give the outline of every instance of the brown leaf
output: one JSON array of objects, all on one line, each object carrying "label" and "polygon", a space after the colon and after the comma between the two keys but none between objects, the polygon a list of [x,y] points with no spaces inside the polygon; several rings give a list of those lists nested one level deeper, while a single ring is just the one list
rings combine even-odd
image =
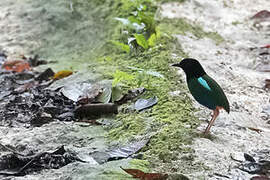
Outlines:
[{"label": "brown leaf", "polygon": [[270,17],[270,12],[266,10],[263,10],[257,13],[253,16],[252,15],[251,19],[264,19]]},{"label": "brown leaf", "polygon": [[270,180],[270,178],[266,176],[255,176],[250,179],[252,180]]},{"label": "brown leaf", "polygon": [[144,173],[143,171],[136,169],[125,169],[121,167],[119,167],[127,173],[133,176],[133,178],[139,178],[141,180],[165,180],[169,177],[168,176],[167,174],[155,173]]},{"label": "brown leaf", "polygon": [[270,44],[268,44],[262,47],[260,48],[270,48]]},{"label": "brown leaf", "polygon": [[69,76],[73,74],[73,72],[69,70],[61,70],[63,71],[58,71],[58,72],[54,74],[53,78],[54,80],[58,80]]},{"label": "brown leaf", "polygon": [[249,129],[258,133],[264,132],[260,129],[251,127],[250,127],[247,128]]},{"label": "brown leaf", "polygon": [[269,90],[270,86],[270,79],[265,79],[265,83],[264,88],[268,88]]},{"label": "brown leaf", "polygon": [[1,66],[5,69],[9,71],[22,72],[26,70],[31,70],[29,63],[23,60],[7,60],[9,61],[5,61],[5,63]]},{"label": "brown leaf", "polygon": [[143,180],[144,180],[145,174],[143,171],[136,169],[125,169],[121,167],[119,167],[127,173],[131,175],[132,175],[133,178],[139,178]]}]

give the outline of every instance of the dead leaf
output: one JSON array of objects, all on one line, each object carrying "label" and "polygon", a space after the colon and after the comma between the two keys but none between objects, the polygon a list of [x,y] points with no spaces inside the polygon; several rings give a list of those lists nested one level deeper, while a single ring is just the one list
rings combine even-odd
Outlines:
[{"label": "dead leaf", "polygon": [[123,95],[122,98],[118,99],[120,100],[115,101],[116,104],[121,105],[129,101],[130,100],[134,99],[145,92],[145,88],[143,87],[139,88],[138,88],[131,90],[129,90],[127,94]]},{"label": "dead leaf", "polygon": [[90,153],[94,160],[100,164],[106,163],[105,162],[117,160],[130,157],[136,153],[138,153],[142,148],[146,146],[150,139],[150,136],[149,138],[140,140],[139,139],[133,142],[131,142],[126,145],[122,147],[117,147],[106,151],[100,152],[96,152]]},{"label": "dead leaf", "polygon": [[53,152],[44,152],[38,153],[34,155],[21,156],[17,154],[9,154],[2,157],[1,158],[0,163],[0,167],[5,167],[0,170],[0,175],[9,176],[23,176],[27,174],[35,172],[39,172],[44,169],[58,169],[69,164],[73,162],[79,161],[80,162],[85,162],[77,157],[77,156],[72,154],[65,150],[64,146],[62,146]]},{"label": "dead leaf", "polygon": [[131,175],[132,175],[133,178],[139,178],[141,180],[166,180],[168,178],[168,174],[154,173],[146,173],[140,170],[136,169],[125,169],[121,167],[119,167],[127,173]]},{"label": "dead leaf", "polygon": [[270,48],[270,44],[268,44],[262,47],[260,48]]},{"label": "dead leaf", "polygon": [[[87,104],[89,99],[91,99],[92,96],[88,94],[93,91],[94,87],[91,83],[86,82],[82,82],[80,83],[68,84],[63,87],[60,91],[64,96],[73,101],[76,102],[81,99],[84,99],[80,101],[83,102],[77,104]],[[86,103],[82,103],[84,102],[86,102]]]},{"label": "dead leaf", "polygon": [[252,162],[256,162],[256,160],[250,155],[246,153],[244,153],[244,157],[246,161]]},{"label": "dead leaf", "polygon": [[52,69],[51,68],[47,68],[46,70],[42,72],[39,76],[35,78],[37,81],[43,81],[43,80],[47,81],[52,77],[54,76],[54,73]]},{"label": "dead leaf", "polygon": [[100,92],[97,98],[97,101],[103,103],[109,103],[111,98],[112,92],[112,91],[111,87],[103,87],[102,90],[101,94]]},{"label": "dead leaf", "polygon": [[26,70],[31,70],[29,63],[23,60],[7,60],[9,61],[5,61],[3,65],[1,66],[5,69],[9,71],[22,72]]},{"label": "dead leaf", "polygon": [[158,98],[156,97],[152,97],[154,98],[144,99],[138,99],[135,103],[135,109],[138,111],[140,111],[151,107],[157,104],[158,100]]},{"label": "dead leaf", "polygon": [[270,79],[265,79],[265,83],[264,88],[268,88],[269,90],[270,86]]},{"label": "dead leaf", "polygon": [[25,60],[26,58],[27,60],[32,67],[35,67],[40,65],[47,64],[47,61],[44,60],[40,60],[38,55],[34,55],[33,57],[29,57],[28,60],[25,56]]},{"label": "dead leaf", "polygon": [[260,129],[251,127],[250,127],[247,128],[249,129],[258,133],[264,132]]},{"label": "dead leaf", "polygon": [[270,168],[270,161],[261,159],[258,161],[257,161],[251,156],[245,153],[244,154],[245,161],[242,161],[236,160],[241,163],[237,168],[238,168],[243,171],[248,172],[250,174],[259,174],[263,175],[268,172],[269,172]]},{"label": "dead leaf", "polygon": [[270,17],[270,12],[266,10],[263,10],[257,13],[253,16],[252,15],[251,19],[261,19],[259,20],[264,19]]},{"label": "dead leaf", "polygon": [[270,180],[270,178],[266,176],[255,176],[250,179],[251,180]]},{"label": "dead leaf", "polygon": [[90,103],[98,103],[97,98],[103,91],[102,92],[102,88],[99,84],[95,84],[89,87],[89,88],[84,90],[82,95],[79,96],[77,100],[77,105],[82,105]]},{"label": "dead leaf", "polygon": [[143,171],[136,169],[125,169],[121,167],[119,167],[127,173],[131,175],[132,175],[133,178],[137,178],[144,179],[145,173]]},{"label": "dead leaf", "polygon": [[132,143],[127,144],[127,145],[120,148],[114,149],[110,151],[108,151],[108,154],[110,155],[110,159],[109,157],[108,161],[116,160],[129,157],[134,154],[138,152],[144,147],[146,146],[146,145],[149,141],[149,139],[144,139],[142,140],[138,140]]},{"label": "dead leaf", "polygon": [[58,71],[58,72],[54,74],[53,78],[54,80],[58,80],[69,76],[73,74],[73,72],[69,70],[61,70],[63,71]]},{"label": "dead leaf", "polygon": [[38,82],[36,81],[30,81],[30,82],[25,84],[21,86],[20,86],[14,90],[16,93],[22,93],[38,85]]}]

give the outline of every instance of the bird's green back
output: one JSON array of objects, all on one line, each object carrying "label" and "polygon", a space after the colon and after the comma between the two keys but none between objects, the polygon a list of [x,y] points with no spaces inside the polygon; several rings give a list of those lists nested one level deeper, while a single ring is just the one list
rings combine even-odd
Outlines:
[{"label": "bird's green back", "polygon": [[223,107],[229,114],[230,110],[229,103],[227,98],[222,89],[218,84],[216,81],[206,74],[201,77],[205,83],[207,85],[204,85],[196,78],[195,77],[188,80],[188,86],[191,93],[196,100],[201,104],[211,109],[215,109],[217,105]]}]

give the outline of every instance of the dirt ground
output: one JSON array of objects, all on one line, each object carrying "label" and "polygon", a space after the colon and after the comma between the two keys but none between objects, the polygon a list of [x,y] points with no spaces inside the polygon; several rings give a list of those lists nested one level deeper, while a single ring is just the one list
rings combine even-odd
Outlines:
[{"label": "dirt ground", "polygon": [[[269,91],[264,89],[264,81],[270,76],[269,72],[261,72],[260,67],[266,66],[269,62],[269,50],[265,49],[251,49],[255,47],[261,47],[269,43],[269,36],[270,25],[269,21],[254,25],[254,21],[250,19],[256,13],[270,6],[270,2],[266,0],[260,1],[247,1],[243,0],[229,1],[217,0],[219,1],[195,0],[180,3],[167,3],[162,5],[161,10],[162,17],[175,18],[184,18],[191,22],[201,25],[204,30],[218,32],[225,40],[223,43],[217,44],[212,40],[208,38],[199,39],[190,34],[182,35],[175,35],[179,43],[188,54],[189,56],[199,60],[208,74],[216,80],[224,90],[229,100],[231,108],[230,115],[223,111],[219,116],[211,130],[211,140],[206,138],[197,138],[192,145],[196,153],[196,161],[201,161],[211,169],[191,175],[194,179],[248,179],[253,176],[236,168],[235,169],[236,162],[232,160],[231,156],[240,160],[244,160],[243,153],[253,154],[255,158],[262,156],[269,159],[270,135],[269,106]],[[207,121],[211,119],[210,111],[199,105],[194,100],[194,105],[201,110],[197,113],[199,118],[205,122],[200,125],[199,130],[203,130],[207,126]],[[249,128],[256,128],[263,131],[259,133]],[[264,56],[261,52],[266,52]],[[180,73],[185,77],[181,70]],[[224,175],[228,177],[219,176]]]}]

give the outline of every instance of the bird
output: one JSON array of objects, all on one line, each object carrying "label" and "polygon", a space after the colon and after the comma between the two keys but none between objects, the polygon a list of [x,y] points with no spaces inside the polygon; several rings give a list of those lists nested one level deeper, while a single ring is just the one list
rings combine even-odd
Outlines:
[{"label": "bird", "polygon": [[210,131],[210,129],[214,123],[219,114],[221,109],[224,109],[229,115],[230,109],[230,107],[229,102],[225,94],[222,89],[216,81],[207,74],[198,60],[191,58],[186,58],[184,59],[178,63],[172,64],[172,66],[178,67],[182,68],[186,75],[186,79],[189,91],[197,102],[202,105],[214,111],[213,112],[212,118],[205,130],[203,134],[208,134]]}]

